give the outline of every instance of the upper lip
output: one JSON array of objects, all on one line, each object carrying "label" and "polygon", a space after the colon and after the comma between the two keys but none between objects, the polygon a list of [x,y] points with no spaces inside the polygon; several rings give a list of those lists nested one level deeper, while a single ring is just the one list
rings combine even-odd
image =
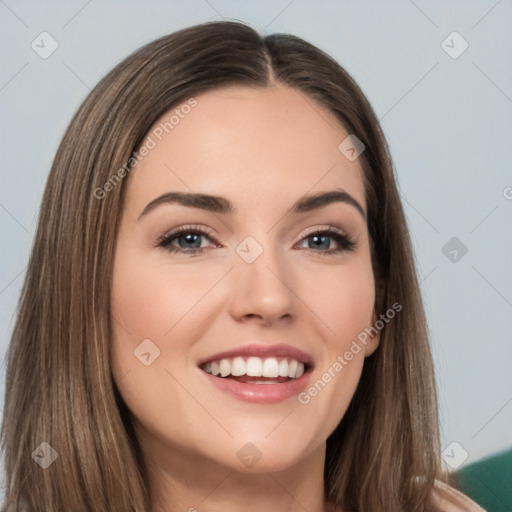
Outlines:
[{"label": "upper lip", "polygon": [[313,360],[312,356],[297,348],[283,343],[271,345],[266,345],[255,343],[249,343],[230,350],[217,353],[202,359],[198,363],[198,367],[207,362],[208,362],[240,356],[244,356],[248,357],[252,356],[259,357],[288,357],[293,358],[305,364],[312,366],[313,364]]}]

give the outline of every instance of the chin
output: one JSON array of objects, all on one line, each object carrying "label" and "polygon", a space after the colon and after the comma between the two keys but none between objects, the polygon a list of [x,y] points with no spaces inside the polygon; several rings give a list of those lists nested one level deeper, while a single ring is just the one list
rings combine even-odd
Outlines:
[{"label": "chin", "polygon": [[283,443],[282,439],[271,441],[263,436],[261,438],[253,437],[248,440],[235,440],[230,442],[221,458],[217,459],[219,463],[228,467],[232,470],[241,473],[249,473],[254,474],[284,471],[294,466],[306,458],[314,452],[315,447],[308,447],[294,443]]}]

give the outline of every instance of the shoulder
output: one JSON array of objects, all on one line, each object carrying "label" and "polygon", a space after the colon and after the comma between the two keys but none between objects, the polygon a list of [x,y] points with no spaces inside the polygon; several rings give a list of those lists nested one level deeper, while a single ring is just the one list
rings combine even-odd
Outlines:
[{"label": "shoulder", "polygon": [[[461,492],[450,486],[436,479],[434,489],[433,498],[436,512],[485,512],[487,511]],[[328,512],[345,512],[340,508],[338,508],[332,504],[327,504],[325,511]]]},{"label": "shoulder", "polygon": [[485,510],[464,494],[442,482],[436,480],[434,495],[435,500],[440,512],[485,512]]}]

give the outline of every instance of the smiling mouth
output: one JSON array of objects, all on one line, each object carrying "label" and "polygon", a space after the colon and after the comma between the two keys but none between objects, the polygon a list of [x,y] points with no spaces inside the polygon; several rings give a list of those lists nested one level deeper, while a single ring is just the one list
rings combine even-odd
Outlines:
[{"label": "smiling mouth", "polygon": [[205,372],[215,377],[232,380],[248,384],[278,384],[295,380],[311,370],[311,365],[297,360],[291,357],[245,357],[240,356],[231,358],[225,358],[218,360],[212,360],[199,366]]}]

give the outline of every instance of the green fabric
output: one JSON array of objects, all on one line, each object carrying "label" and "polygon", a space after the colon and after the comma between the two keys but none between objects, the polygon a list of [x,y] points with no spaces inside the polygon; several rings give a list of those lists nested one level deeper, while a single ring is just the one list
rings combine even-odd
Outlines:
[{"label": "green fabric", "polygon": [[512,448],[508,450],[485,458],[475,462],[459,470],[456,474],[461,491],[467,495],[480,505],[488,512],[512,512]]}]

